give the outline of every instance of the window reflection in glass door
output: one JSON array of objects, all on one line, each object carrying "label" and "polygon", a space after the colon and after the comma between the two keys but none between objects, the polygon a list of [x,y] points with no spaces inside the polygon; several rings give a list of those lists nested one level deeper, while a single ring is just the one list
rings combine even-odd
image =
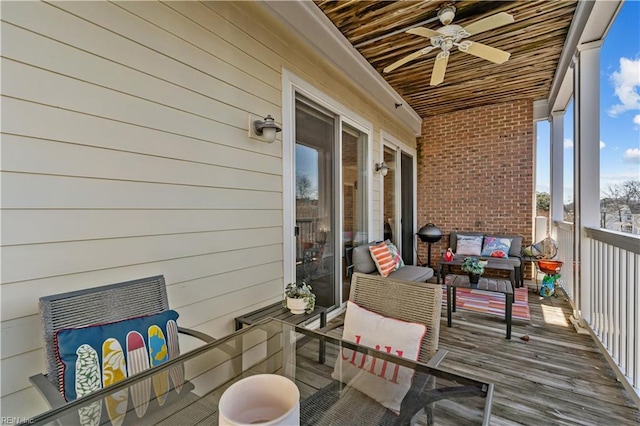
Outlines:
[{"label": "window reflection in glass door", "polygon": [[306,282],[311,285],[316,296],[316,303],[321,306],[330,307],[337,304],[336,268],[334,252],[335,242],[335,180],[334,155],[336,120],[334,116],[300,96],[296,96],[295,133],[295,184],[296,200],[295,207],[296,228],[295,232],[296,246],[296,280]]}]

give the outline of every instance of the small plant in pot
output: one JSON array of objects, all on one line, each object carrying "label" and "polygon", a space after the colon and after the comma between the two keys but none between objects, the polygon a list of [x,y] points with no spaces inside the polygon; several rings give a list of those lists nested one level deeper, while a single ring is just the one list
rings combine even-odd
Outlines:
[{"label": "small plant in pot", "polygon": [[301,314],[305,312],[310,313],[314,310],[316,296],[312,292],[312,287],[303,281],[296,283],[290,283],[285,286],[285,294],[286,298],[283,304],[294,314]]},{"label": "small plant in pot", "polygon": [[484,272],[487,261],[480,260],[476,257],[469,257],[465,258],[461,267],[461,270],[469,274],[469,279],[471,284],[477,284],[480,277]]}]

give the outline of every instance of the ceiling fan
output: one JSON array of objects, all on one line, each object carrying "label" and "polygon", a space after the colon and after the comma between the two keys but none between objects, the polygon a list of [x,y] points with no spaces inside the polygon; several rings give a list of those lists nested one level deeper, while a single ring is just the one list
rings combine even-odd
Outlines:
[{"label": "ceiling fan", "polygon": [[470,24],[465,27],[451,23],[455,17],[456,8],[451,4],[447,4],[438,10],[437,16],[444,26],[436,31],[423,27],[411,28],[405,32],[417,35],[430,39],[431,45],[406,56],[383,69],[383,73],[388,73],[403,65],[420,57],[437,48],[441,49],[436,58],[431,78],[430,85],[435,86],[443,82],[446,69],[451,49],[455,46],[461,51],[498,64],[503,63],[509,59],[511,53],[469,40],[461,40],[473,35],[500,27],[507,24],[514,22],[513,16],[504,12],[492,15]]}]

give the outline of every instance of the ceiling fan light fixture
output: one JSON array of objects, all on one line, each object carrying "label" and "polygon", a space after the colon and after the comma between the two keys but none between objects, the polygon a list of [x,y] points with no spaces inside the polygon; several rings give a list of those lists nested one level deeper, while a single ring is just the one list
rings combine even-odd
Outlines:
[{"label": "ceiling fan light fixture", "polygon": [[455,17],[456,7],[452,4],[446,4],[438,10],[437,16],[443,25],[448,25],[452,22]]},{"label": "ceiling fan light fixture", "polygon": [[424,27],[412,27],[404,32],[419,36],[430,40],[431,45],[405,56],[383,69],[384,74],[390,72],[397,68],[417,59],[435,49],[440,50],[435,60],[430,82],[430,86],[436,86],[443,82],[451,50],[455,46],[462,52],[478,57],[500,65],[509,59],[510,53],[484,44],[464,39],[473,35],[501,27],[514,22],[513,16],[504,12],[491,15],[474,22],[464,27],[451,23],[455,17],[456,7],[451,3],[447,3],[438,10],[437,17],[445,25],[437,30]]}]

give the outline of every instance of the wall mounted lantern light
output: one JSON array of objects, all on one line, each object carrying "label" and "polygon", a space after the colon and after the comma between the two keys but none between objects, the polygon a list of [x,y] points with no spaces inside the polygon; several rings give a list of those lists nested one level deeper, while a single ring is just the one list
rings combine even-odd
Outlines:
[{"label": "wall mounted lantern light", "polygon": [[380,173],[384,178],[388,173],[389,168],[385,162],[383,160],[383,162],[375,164],[375,171]]},{"label": "wall mounted lantern light", "polygon": [[263,120],[256,120],[253,122],[254,130],[257,135],[262,136],[265,140],[270,143],[274,141],[276,137],[276,133],[281,131],[282,129],[279,125],[275,123],[274,119],[271,115],[267,115]]}]

